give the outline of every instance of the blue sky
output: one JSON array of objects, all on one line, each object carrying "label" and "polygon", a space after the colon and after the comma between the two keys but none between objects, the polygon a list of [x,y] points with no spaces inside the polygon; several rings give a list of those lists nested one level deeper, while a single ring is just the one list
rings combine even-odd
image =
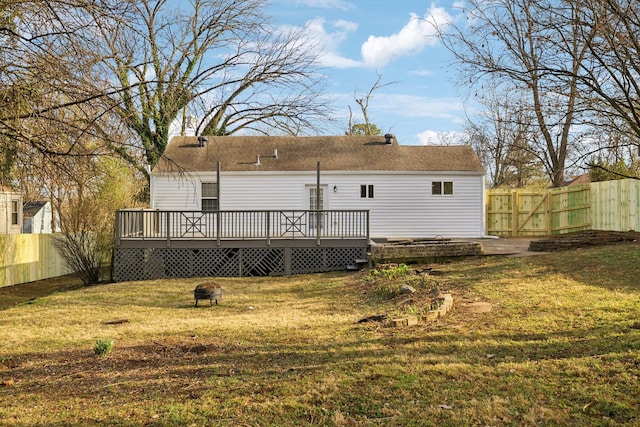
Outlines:
[{"label": "blue sky", "polygon": [[416,144],[437,143],[437,133],[455,135],[462,130],[464,118],[464,89],[454,85],[456,73],[451,64],[451,55],[436,39],[432,21],[444,27],[458,14],[455,1],[385,0],[271,0],[270,12],[275,24],[303,27],[308,34],[322,46],[322,61],[327,73],[327,92],[335,101],[335,109],[345,117],[331,133],[343,132],[347,129],[349,104],[355,114],[361,112],[353,97],[356,90],[361,97],[368,91],[381,74],[383,83],[397,82],[380,89],[372,95],[368,112],[371,120],[385,132],[394,133],[401,144]]}]

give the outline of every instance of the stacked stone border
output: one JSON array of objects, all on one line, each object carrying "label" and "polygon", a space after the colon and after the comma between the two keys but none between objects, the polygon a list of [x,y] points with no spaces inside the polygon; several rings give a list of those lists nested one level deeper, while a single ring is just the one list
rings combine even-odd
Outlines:
[{"label": "stacked stone border", "polygon": [[[422,320],[427,321],[432,321],[444,316],[453,306],[453,298],[451,294],[443,294],[444,300],[442,305],[436,309],[428,311],[425,316],[423,316]],[[406,316],[408,317],[403,317],[391,319],[391,325],[395,327],[410,326],[417,325],[419,320],[418,316]]]}]

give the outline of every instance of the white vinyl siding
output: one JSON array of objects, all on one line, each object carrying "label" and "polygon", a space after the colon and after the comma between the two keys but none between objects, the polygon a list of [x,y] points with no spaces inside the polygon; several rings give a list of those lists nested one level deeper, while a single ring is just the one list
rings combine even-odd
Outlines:
[{"label": "white vinyl siding", "polygon": [[[439,236],[446,237],[482,237],[484,229],[483,177],[477,175],[441,176],[410,174],[381,175],[377,173],[375,178],[370,177],[369,181],[375,184],[375,199],[360,198],[361,177],[348,175],[340,177],[339,191],[331,196],[331,209],[370,209],[370,233],[373,238],[427,238]],[[431,194],[431,184],[434,180],[454,182],[454,194],[445,196]],[[350,187],[353,189],[350,193],[345,190]]]},{"label": "white vinyl siding", "polygon": [[[480,174],[385,172],[373,171],[368,173],[332,172],[321,172],[321,186],[335,190],[325,192],[325,209],[338,210],[370,210],[370,234],[372,238],[432,238],[437,236],[455,238],[478,238],[484,235],[484,179]],[[222,172],[220,179],[220,210],[309,210],[309,195],[306,189],[316,185],[317,177],[315,172],[263,173]],[[215,180],[215,173],[208,175],[191,175],[191,179],[170,177],[160,175],[152,176],[152,208],[164,210],[199,210],[200,183]],[[453,182],[453,195],[432,195],[433,181]],[[375,198],[361,198],[361,187],[365,183],[375,188]]]},{"label": "white vinyl siding", "polygon": [[151,176],[151,208],[160,210],[181,211],[193,211],[200,210],[200,182],[214,180],[215,178],[206,176],[202,178],[186,175],[178,177],[163,175]]}]

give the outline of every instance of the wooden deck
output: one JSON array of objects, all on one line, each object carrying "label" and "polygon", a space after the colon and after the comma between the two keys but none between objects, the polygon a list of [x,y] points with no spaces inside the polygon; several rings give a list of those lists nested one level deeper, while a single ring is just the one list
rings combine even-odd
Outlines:
[{"label": "wooden deck", "polygon": [[121,210],[116,213],[116,247],[141,247],[139,242],[146,244],[161,242],[167,247],[176,245],[184,246],[185,242],[215,242],[217,246],[223,246],[223,242],[253,242],[243,245],[270,246],[277,242],[281,246],[288,244],[298,246],[292,242],[299,240],[314,240],[319,247],[325,241],[348,240],[369,240],[369,211],[363,210],[275,210],[253,211],[168,211],[146,210]]},{"label": "wooden deck", "polygon": [[366,258],[369,244],[369,210],[321,210],[215,211],[211,212],[189,211],[123,210],[116,212],[116,227],[114,269],[115,281],[142,280],[166,277],[287,275],[346,269],[357,260]]}]

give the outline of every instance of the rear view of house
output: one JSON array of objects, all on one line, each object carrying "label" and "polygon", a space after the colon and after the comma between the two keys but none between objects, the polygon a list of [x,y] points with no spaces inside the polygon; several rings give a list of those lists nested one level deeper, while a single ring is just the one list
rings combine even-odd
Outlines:
[{"label": "rear view of house", "polygon": [[484,171],[478,158],[469,146],[402,146],[391,135],[379,136],[285,137],[174,137],[151,174],[151,210],[118,212],[116,228],[115,280],[131,280],[160,277],[289,274],[345,269],[349,264],[366,259],[368,248],[372,241],[396,238],[476,238],[484,235]]},{"label": "rear view of house", "polygon": [[[382,136],[284,137],[208,137],[200,142],[196,137],[174,138],[151,175],[151,208],[162,210],[255,210],[281,209],[368,210],[370,214],[370,237],[376,239],[399,238],[432,238],[437,236],[457,238],[476,238],[484,235],[484,170],[479,159],[469,146],[400,146],[391,135]],[[317,176],[318,162],[320,171],[320,184],[318,188]]]}]

